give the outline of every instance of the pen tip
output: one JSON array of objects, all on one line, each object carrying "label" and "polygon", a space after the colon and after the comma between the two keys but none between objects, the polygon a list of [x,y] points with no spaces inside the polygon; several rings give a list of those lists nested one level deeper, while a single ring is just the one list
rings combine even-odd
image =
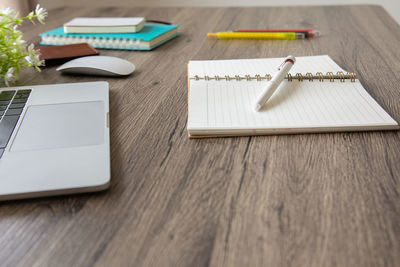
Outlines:
[{"label": "pen tip", "polygon": [[210,37],[216,37],[219,36],[215,33],[208,33],[207,36]]},{"label": "pen tip", "polygon": [[255,111],[258,112],[260,110],[262,106],[259,104],[257,104],[255,108]]}]

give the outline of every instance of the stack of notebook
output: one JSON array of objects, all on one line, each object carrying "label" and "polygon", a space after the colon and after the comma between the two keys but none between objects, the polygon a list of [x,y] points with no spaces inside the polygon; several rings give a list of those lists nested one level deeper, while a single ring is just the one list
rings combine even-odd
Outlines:
[{"label": "stack of notebook", "polygon": [[[73,20],[74,23],[67,23],[63,26],[40,34],[42,45],[60,45],[80,43],[88,43],[95,48],[114,49],[139,50],[151,50],[160,45],[175,37],[179,34],[177,30],[178,25],[169,25],[149,23],[145,23],[144,20],[138,20],[136,25],[121,25],[121,18],[80,18],[83,24],[76,23],[76,19]],[[129,31],[129,26],[132,30]]]}]

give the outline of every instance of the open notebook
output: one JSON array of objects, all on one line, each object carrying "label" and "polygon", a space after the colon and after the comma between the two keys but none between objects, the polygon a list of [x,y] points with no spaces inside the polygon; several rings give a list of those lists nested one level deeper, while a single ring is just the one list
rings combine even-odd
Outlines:
[{"label": "open notebook", "polygon": [[191,138],[202,137],[255,135],[353,131],[376,130],[388,130],[399,129],[398,123],[390,117],[366,91],[353,74],[346,74],[329,56],[297,57],[296,62],[289,74],[269,100],[259,112],[254,111],[254,104],[270,78],[270,74],[274,74],[278,66],[284,58],[226,60],[200,61],[190,61],[188,68],[189,89],[188,106],[188,133]]}]

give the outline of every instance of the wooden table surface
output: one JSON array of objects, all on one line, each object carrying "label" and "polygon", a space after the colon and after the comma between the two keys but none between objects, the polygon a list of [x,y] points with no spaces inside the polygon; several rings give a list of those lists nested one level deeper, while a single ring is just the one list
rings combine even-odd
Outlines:
[{"label": "wooden table surface", "polygon": [[[181,36],[150,52],[100,50],[101,54],[121,57],[132,61],[138,69],[129,78],[106,78],[59,75],[53,66],[38,73],[31,70],[23,72],[19,84],[26,85],[105,80],[110,83],[111,144],[112,179],[110,189],[106,192],[6,202],[0,203],[0,266],[400,266],[400,136],[399,131],[292,135],[191,140],[187,138],[187,62],[192,59],[216,59],[301,56],[328,54],[344,69],[355,71],[365,88],[395,120],[400,121],[400,52],[400,27],[380,6],[327,6],[318,7],[229,8],[61,8],[50,10],[46,25],[23,25],[24,37],[31,42],[38,42],[38,33],[57,27],[75,16],[144,16],[149,19],[170,21],[180,25]],[[308,40],[217,40],[206,37],[206,33],[240,28],[316,28],[322,32],[322,37]]]}]

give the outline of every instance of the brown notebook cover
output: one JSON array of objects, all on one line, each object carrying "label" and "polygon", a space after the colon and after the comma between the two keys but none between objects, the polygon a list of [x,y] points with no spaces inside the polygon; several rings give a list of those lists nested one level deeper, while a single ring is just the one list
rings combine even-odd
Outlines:
[{"label": "brown notebook cover", "polygon": [[62,45],[54,46],[43,46],[37,47],[41,54],[40,57],[41,60],[45,60],[45,64],[46,66],[58,64],[61,64],[72,59],[84,56],[97,55],[99,54],[98,50],[86,43],[79,43],[77,44]]}]

